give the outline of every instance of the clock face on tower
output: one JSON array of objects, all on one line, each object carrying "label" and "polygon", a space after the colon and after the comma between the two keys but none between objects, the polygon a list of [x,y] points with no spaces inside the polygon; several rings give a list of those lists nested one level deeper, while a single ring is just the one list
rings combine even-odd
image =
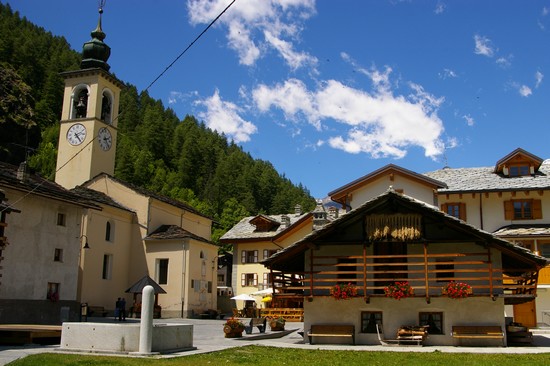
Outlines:
[{"label": "clock face on tower", "polygon": [[86,138],[87,132],[85,126],[79,123],[72,125],[67,132],[67,136],[66,136],[69,143],[74,146],[80,145]]},{"label": "clock face on tower", "polygon": [[104,127],[99,129],[98,134],[98,139],[100,146],[104,151],[108,151],[111,147],[112,143],[112,137],[110,132],[106,127],[105,129]]}]

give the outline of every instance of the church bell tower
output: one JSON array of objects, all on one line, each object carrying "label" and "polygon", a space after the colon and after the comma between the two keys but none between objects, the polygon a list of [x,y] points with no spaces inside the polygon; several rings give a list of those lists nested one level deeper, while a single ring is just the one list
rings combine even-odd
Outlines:
[{"label": "church bell tower", "polygon": [[110,67],[107,63],[110,53],[110,47],[103,42],[106,35],[102,30],[101,22],[103,11],[100,7],[98,24],[95,30],[91,32],[92,39],[83,45],[82,60],[80,70],[70,71],[60,74],[65,78],[65,83],[62,114],[60,124],[60,130],[55,182],[68,189],[81,184],[101,173],[114,174],[117,133],[117,119],[119,112],[120,91],[123,84],[108,72]]}]

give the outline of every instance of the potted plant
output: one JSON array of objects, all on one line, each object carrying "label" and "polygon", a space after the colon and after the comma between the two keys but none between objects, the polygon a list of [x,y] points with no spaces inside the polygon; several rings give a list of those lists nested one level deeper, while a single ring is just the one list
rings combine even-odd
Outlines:
[{"label": "potted plant", "polygon": [[286,320],[282,317],[275,316],[270,319],[269,324],[272,331],[280,331],[284,330],[284,325],[285,327]]},{"label": "potted plant", "polygon": [[239,320],[232,317],[232,318],[228,319],[224,325],[223,330],[225,334],[225,338],[237,338],[242,337],[242,332],[244,331],[245,327],[244,323],[243,323]]},{"label": "potted plant", "polygon": [[346,300],[357,296],[357,290],[356,286],[350,283],[346,284],[347,285],[338,284],[331,288],[330,293],[333,298],[337,300]]},{"label": "potted plant", "polygon": [[442,288],[442,293],[448,297],[454,299],[459,299],[468,297],[472,293],[472,289],[470,285],[466,284],[467,283],[451,281],[447,285]]},{"label": "potted plant", "polygon": [[399,300],[402,298],[410,297],[414,295],[414,289],[410,285],[408,281],[398,282],[397,281],[392,284],[384,288],[385,296],[393,298]]}]

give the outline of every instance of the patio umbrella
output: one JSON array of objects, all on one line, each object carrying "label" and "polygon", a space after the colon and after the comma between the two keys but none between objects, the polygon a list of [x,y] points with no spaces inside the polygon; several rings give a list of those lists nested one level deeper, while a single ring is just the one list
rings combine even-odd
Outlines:
[{"label": "patio umbrella", "polygon": [[260,290],[252,293],[249,295],[258,296],[269,295],[273,294],[274,291],[273,288],[267,288],[262,290]]},{"label": "patio umbrella", "polygon": [[252,301],[256,301],[257,300],[253,297],[247,294],[242,294],[238,295],[230,298],[234,300]]}]

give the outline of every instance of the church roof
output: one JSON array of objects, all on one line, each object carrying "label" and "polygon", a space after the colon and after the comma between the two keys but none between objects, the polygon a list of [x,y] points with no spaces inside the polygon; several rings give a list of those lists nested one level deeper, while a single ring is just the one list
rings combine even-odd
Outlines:
[{"label": "church roof", "polygon": [[72,204],[95,209],[101,209],[97,205],[88,198],[77,193],[66,189],[54,182],[46,179],[30,171],[27,166],[28,172],[23,180],[18,178],[18,167],[4,162],[0,162],[0,186],[39,196],[62,201]]},{"label": "church roof", "polygon": [[131,212],[135,211],[117,202],[110,197],[103,193],[98,191],[81,186],[78,186],[70,190],[71,191],[96,203],[106,205],[120,209]]},{"label": "church roof", "polygon": [[[106,173],[100,173],[89,181],[95,180],[101,177],[107,177],[112,180],[122,185],[123,185],[137,193],[157,200],[171,205],[178,208],[183,209],[190,212],[208,219],[212,220],[212,218],[203,214],[188,204],[178,200],[162,195],[138,186],[124,181],[116,178]],[[86,185],[87,181],[83,184]]]}]

